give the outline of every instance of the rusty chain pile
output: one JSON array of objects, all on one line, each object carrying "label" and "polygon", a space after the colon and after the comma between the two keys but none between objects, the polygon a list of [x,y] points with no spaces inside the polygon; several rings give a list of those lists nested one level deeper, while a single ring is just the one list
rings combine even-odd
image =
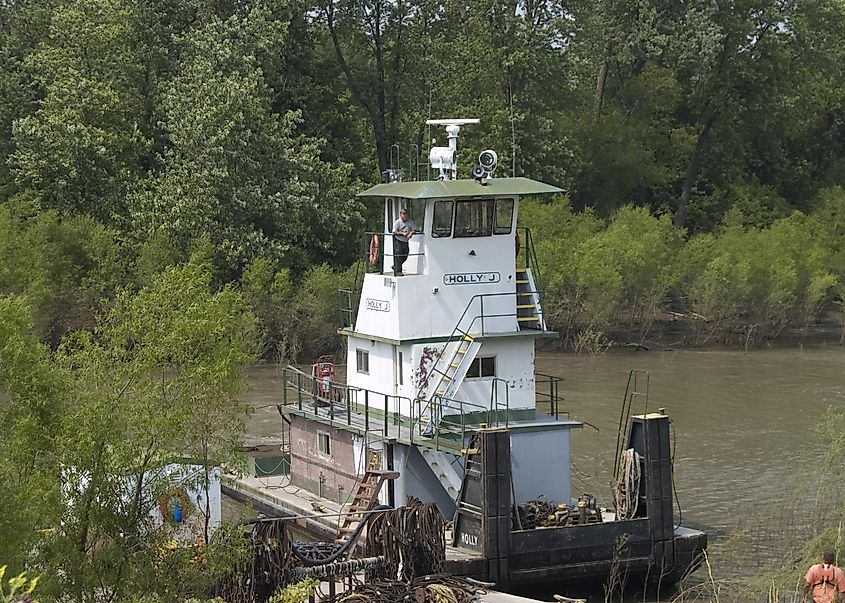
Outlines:
[{"label": "rusty chain pile", "polygon": [[[341,559],[351,546],[352,540],[344,544],[293,541],[286,525],[281,521],[259,521],[253,525],[248,537],[253,555],[217,586],[214,593],[229,603],[251,603],[255,601],[266,601],[277,589],[297,581],[298,571],[305,567],[314,567],[333,563]],[[365,521],[358,528],[363,529]]]},{"label": "rusty chain pile", "polygon": [[484,590],[464,579],[442,574],[414,578],[409,582],[389,580],[375,580],[357,585],[352,592],[339,595],[326,601],[333,603],[470,603],[479,599],[479,595],[484,593]]},{"label": "rusty chain pile", "polygon": [[424,503],[410,496],[407,505],[374,516],[369,523],[365,547],[365,556],[384,555],[385,563],[381,568],[368,571],[366,577],[368,581],[387,578],[408,582],[414,577],[442,572],[445,559],[445,544],[444,521],[439,511],[434,503]]},{"label": "rusty chain pile", "polygon": [[[301,579],[303,572],[328,576],[347,575],[365,569],[366,585],[361,585],[365,597],[370,584],[381,584],[385,592],[409,594],[408,583],[417,576],[439,574],[445,561],[445,539],[443,519],[434,503],[427,503],[411,498],[406,506],[370,515],[357,528],[353,538],[343,544],[293,541],[283,521],[257,520],[248,536],[252,551],[251,557],[219,584],[214,593],[229,603],[248,603],[267,600],[276,590]],[[412,593],[416,599],[399,598],[394,600],[445,603],[463,603],[470,600],[463,595],[454,593],[467,586],[465,582],[451,584],[451,578],[439,576],[437,581],[420,582]],[[384,559],[384,563],[360,563],[356,560],[342,561],[365,524],[368,528],[364,554],[371,559]],[[347,601],[394,601],[392,598],[361,598]]]},{"label": "rusty chain pile", "polygon": [[601,512],[594,498],[589,495],[584,495],[579,501],[577,505],[568,505],[564,503],[555,504],[544,500],[531,500],[522,505],[516,505],[512,516],[513,528],[525,530],[548,527],[560,527],[590,523],[597,523],[602,521]]}]

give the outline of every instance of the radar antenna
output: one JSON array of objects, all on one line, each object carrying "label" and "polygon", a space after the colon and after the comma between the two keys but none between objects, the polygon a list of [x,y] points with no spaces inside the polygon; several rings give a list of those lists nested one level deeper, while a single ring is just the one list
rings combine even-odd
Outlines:
[{"label": "radar antenna", "polygon": [[442,180],[452,180],[457,179],[457,140],[461,125],[476,124],[480,123],[479,118],[471,118],[469,119],[430,119],[426,121],[426,125],[442,125],[446,126],[448,142],[448,146],[444,147],[431,147],[429,154],[429,161],[432,168],[439,170],[439,178]]}]

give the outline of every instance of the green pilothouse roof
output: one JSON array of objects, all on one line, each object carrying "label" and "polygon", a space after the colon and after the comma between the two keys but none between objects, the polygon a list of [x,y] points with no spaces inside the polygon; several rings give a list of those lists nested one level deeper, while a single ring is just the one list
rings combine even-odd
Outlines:
[{"label": "green pilothouse roof", "polygon": [[448,198],[470,198],[496,196],[517,196],[539,194],[547,194],[565,192],[560,188],[527,178],[518,177],[514,178],[492,178],[484,184],[474,179],[382,183],[362,192],[357,195],[359,197],[425,199]]}]

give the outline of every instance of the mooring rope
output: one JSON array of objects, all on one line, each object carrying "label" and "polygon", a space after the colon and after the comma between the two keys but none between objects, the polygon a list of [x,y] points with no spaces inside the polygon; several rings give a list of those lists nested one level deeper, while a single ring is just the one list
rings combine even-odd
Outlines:
[{"label": "mooring rope", "polygon": [[630,448],[622,452],[620,459],[620,465],[614,492],[614,500],[617,519],[630,519],[635,516],[638,506],[638,498],[641,473],[640,456],[634,449]]}]

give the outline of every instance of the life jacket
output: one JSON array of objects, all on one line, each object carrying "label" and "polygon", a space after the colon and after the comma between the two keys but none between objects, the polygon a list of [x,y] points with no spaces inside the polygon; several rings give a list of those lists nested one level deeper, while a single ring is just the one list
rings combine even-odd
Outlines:
[{"label": "life jacket", "polygon": [[828,585],[835,587],[835,579],[837,567],[832,564],[823,564],[817,564],[820,566],[821,572],[820,580],[812,585],[814,587],[824,585],[825,587]]}]

